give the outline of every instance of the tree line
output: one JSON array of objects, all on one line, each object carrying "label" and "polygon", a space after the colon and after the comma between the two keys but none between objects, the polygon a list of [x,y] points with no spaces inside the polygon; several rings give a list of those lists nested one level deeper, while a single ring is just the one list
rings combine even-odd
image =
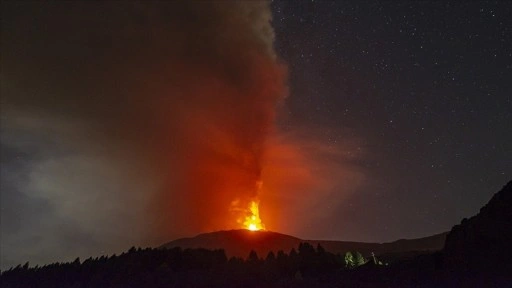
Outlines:
[{"label": "tree line", "polygon": [[1,273],[0,280],[3,287],[178,287],[186,285],[190,287],[198,286],[223,287],[259,287],[290,280],[295,281],[351,270],[363,265],[372,264],[378,264],[375,258],[368,260],[360,252],[348,252],[344,254],[335,254],[328,252],[321,246],[314,247],[307,243],[301,243],[297,249],[292,249],[287,254],[283,251],[270,252],[264,257],[260,257],[255,251],[251,251],[247,258],[234,257],[228,258],[224,250],[190,249],[173,248],[165,249],[147,248],[143,249],[133,247],[128,251],[118,255],[89,258],[82,262],[79,258],[72,262],[51,264],[43,266],[29,267],[29,263],[15,267]]}]

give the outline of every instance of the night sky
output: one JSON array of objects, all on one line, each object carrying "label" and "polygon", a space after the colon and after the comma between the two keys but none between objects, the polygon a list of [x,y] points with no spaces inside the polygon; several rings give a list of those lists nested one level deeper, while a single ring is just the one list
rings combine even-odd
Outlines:
[{"label": "night sky", "polygon": [[167,3],[8,2],[2,0],[1,117],[0,160],[1,231],[0,262],[2,269],[27,261],[36,264],[122,252],[132,246],[156,246],[173,239],[209,231],[241,228],[239,218],[246,215],[249,201],[259,201],[261,218],[267,229],[307,239],[328,239],[379,242],[427,236],[445,231],[480,209],[512,176],[512,4],[508,2],[362,2],[291,1],[223,3],[213,2]]},{"label": "night sky", "polygon": [[288,2],[273,3],[274,26],[276,30],[276,47],[283,60],[289,64],[290,76],[289,118],[281,125],[301,125],[321,127],[327,142],[333,146],[347,137],[357,138],[364,155],[357,163],[365,170],[365,185],[338,206],[330,208],[335,216],[320,224],[322,236],[370,241],[422,236],[447,230],[461,219],[475,214],[484,203],[511,178],[512,164],[512,22],[512,4],[503,2],[441,3],[360,3],[310,1],[299,4]]}]

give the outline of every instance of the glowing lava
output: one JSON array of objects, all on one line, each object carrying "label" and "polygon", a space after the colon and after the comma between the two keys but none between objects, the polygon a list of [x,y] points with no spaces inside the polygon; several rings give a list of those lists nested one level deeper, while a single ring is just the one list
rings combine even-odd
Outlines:
[{"label": "glowing lava", "polygon": [[259,216],[259,209],[258,207],[259,203],[254,201],[250,201],[249,207],[250,215],[246,216],[244,221],[243,224],[245,228],[251,231],[265,230],[265,227],[261,220]]}]

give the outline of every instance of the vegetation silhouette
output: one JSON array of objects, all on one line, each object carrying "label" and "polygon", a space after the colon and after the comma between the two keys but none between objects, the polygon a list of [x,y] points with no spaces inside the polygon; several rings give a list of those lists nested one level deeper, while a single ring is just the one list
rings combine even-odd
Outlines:
[{"label": "vegetation silhouette", "polygon": [[[328,252],[319,244],[315,249],[310,243],[301,243],[297,250],[293,249],[288,253],[283,251],[271,252],[264,258],[259,257],[255,251],[251,251],[246,259],[238,257],[227,258],[224,250],[190,249],[173,248],[169,249],[148,248],[144,249],[133,247],[128,251],[119,255],[103,256],[82,261],[78,258],[71,262],[29,267],[29,263],[1,272],[0,281],[2,287],[179,287],[362,287],[407,287],[411,286],[426,287],[454,287],[462,285],[466,287],[508,287],[503,285],[512,283],[512,279],[498,275],[494,280],[497,286],[489,285],[488,278],[464,274],[447,274],[443,269],[443,253],[424,254],[405,261],[399,261],[386,266],[375,256],[369,259],[364,258],[360,252],[356,251],[335,254]],[[469,279],[464,282],[453,282],[452,279]]]},{"label": "vegetation silhouette", "polygon": [[[264,259],[259,257],[255,251],[251,251],[246,259],[237,257],[227,258],[224,250],[191,249],[171,248],[173,249],[137,248],[133,247],[121,255],[103,256],[95,258],[89,258],[82,262],[78,257],[74,262],[58,263],[42,266],[29,267],[29,263],[15,267],[3,272],[0,276],[2,287],[180,287],[185,285],[196,287],[257,287],[270,287],[275,284],[288,281],[294,282],[306,279],[314,279],[338,272],[356,267],[356,261],[349,266],[344,259],[345,255],[329,253],[320,244],[315,248],[308,243],[301,243],[298,248],[298,253],[294,248],[288,254],[281,250],[275,254],[272,250]],[[361,255],[358,251],[353,253]]]},{"label": "vegetation silhouette", "polygon": [[405,253],[387,264],[384,255],[377,257],[373,252],[367,260],[360,251],[348,251],[344,253],[330,253],[319,244],[315,247],[307,242],[299,243],[297,249],[292,248],[288,253],[282,250],[270,251],[263,259],[253,250],[244,258],[236,256],[228,258],[224,250],[211,250],[199,248],[132,248],[120,255],[103,256],[82,261],[78,258],[71,262],[31,267],[28,262],[0,273],[1,287],[17,288],[32,287],[191,287],[512,287],[512,250],[512,182],[509,182],[501,191],[495,194],[489,203],[482,208],[479,214],[455,226],[448,235],[445,248],[438,252]]}]

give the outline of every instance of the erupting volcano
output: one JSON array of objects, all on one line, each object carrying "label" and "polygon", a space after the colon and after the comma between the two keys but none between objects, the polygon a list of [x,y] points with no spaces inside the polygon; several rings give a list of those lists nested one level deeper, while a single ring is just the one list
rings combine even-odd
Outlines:
[{"label": "erupting volcano", "polygon": [[259,206],[260,200],[258,196],[262,190],[263,183],[260,179],[260,181],[256,181],[252,197],[244,199],[237,198],[231,202],[230,212],[236,216],[236,222],[239,224],[238,229],[241,228],[252,231],[266,230],[261,218],[260,219]]},{"label": "erupting volcano", "polygon": [[255,201],[251,201],[249,207],[250,215],[246,217],[244,222],[243,223],[244,227],[249,230],[254,231],[264,230],[266,228],[265,227],[259,215],[259,203]]}]

